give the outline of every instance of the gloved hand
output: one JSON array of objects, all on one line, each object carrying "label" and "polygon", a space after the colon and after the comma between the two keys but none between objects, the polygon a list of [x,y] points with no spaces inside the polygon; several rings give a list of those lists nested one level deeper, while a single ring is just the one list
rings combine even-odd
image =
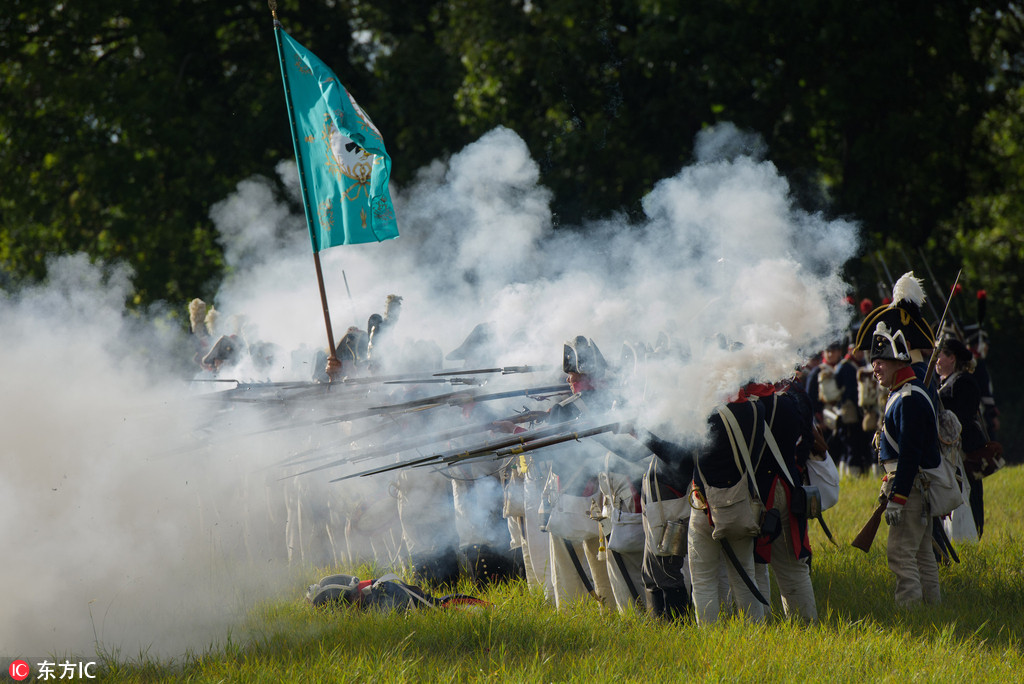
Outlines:
[{"label": "gloved hand", "polygon": [[901,522],[904,504],[893,501],[889,501],[884,512],[885,519],[887,524],[892,527],[899,526]]}]

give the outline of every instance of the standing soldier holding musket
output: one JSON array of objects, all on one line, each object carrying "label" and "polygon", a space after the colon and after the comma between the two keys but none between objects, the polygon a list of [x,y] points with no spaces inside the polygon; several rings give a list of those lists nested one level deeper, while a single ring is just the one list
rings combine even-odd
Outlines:
[{"label": "standing soldier holding musket", "polygon": [[894,285],[894,304],[868,319],[873,329],[870,344],[870,358],[874,374],[880,385],[889,391],[878,442],[879,464],[885,472],[879,500],[887,502],[884,514],[889,530],[887,549],[888,567],[897,576],[896,603],[902,606],[940,602],[940,593],[937,563],[932,546],[932,521],[927,509],[920,479],[920,469],[937,467],[941,460],[937,428],[937,401],[912,364],[912,348],[922,349],[920,336],[930,334],[931,330],[920,314],[920,304],[925,299],[919,281],[908,272]]},{"label": "standing soldier holding musket", "polygon": [[[542,573],[535,571],[539,579],[550,571],[550,582],[556,609],[563,610],[582,597],[590,596],[609,606],[614,599],[606,564],[599,553],[602,540],[597,521],[590,516],[601,508],[601,495],[597,475],[601,468],[599,455],[591,444],[580,442],[572,446],[553,447],[532,458],[528,466],[525,495],[528,507],[531,502],[531,470],[546,474],[540,505],[541,529],[549,543],[548,568]],[[607,363],[594,341],[582,336],[577,336],[563,345],[563,368],[573,395],[552,407],[540,422],[554,425],[611,410],[614,397],[606,386]],[[533,548],[531,537],[538,531],[527,525],[526,542]]]},{"label": "standing soldier holding musket", "polygon": [[938,467],[940,459],[936,421],[936,409],[927,391],[910,366],[909,348],[901,330],[890,331],[885,323],[878,323],[872,339],[871,359],[876,379],[891,392],[883,418],[882,437],[879,446],[879,461],[886,474],[883,479],[881,496],[888,500],[884,518],[890,527],[887,548],[888,566],[897,577],[896,604],[907,606],[922,602],[935,603],[940,601],[937,561],[932,549],[932,523],[926,507],[919,478],[919,469]]}]

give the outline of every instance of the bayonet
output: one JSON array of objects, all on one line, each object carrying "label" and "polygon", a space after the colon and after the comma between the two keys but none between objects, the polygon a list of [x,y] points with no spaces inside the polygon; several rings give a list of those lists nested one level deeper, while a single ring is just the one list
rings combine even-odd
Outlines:
[{"label": "bayonet", "polygon": [[528,373],[550,371],[556,370],[556,366],[550,365],[539,366],[527,365],[516,365],[502,367],[447,371],[432,374],[440,377],[452,375],[460,375],[498,373],[503,375],[519,373]]},{"label": "bayonet", "polygon": [[[925,300],[932,313],[933,319],[938,319],[939,315],[937,310],[935,308],[932,297],[926,296]],[[901,245],[900,252],[907,265],[909,271],[913,273],[914,267],[905,251]],[[934,282],[933,285],[936,289],[941,292],[937,282]]]},{"label": "bayonet", "polygon": [[882,267],[885,273],[886,278],[889,286],[890,294],[895,281],[884,259],[880,253],[876,252],[874,256]]},{"label": "bayonet", "polygon": [[[936,279],[922,250],[918,247],[918,253],[921,258],[926,270],[935,290],[941,298],[942,292],[940,285],[940,281]],[[963,329],[959,324],[956,315],[950,312],[950,317],[953,325],[959,336],[962,340],[963,334]],[[941,335],[941,326],[935,330],[936,334]],[[955,295],[955,285],[954,287],[953,295]],[[953,301],[951,296],[950,301]]]},{"label": "bayonet", "polygon": [[447,383],[453,385],[466,385],[479,386],[485,384],[487,380],[483,380],[467,377],[456,377],[444,378],[433,377],[429,378],[411,379],[389,380],[383,384],[436,384]]},{"label": "bayonet", "polygon": [[[929,362],[924,380],[925,387],[929,387],[934,374],[940,347],[936,340]],[[939,321],[939,325],[938,329],[941,330],[949,310],[950,304],[955,293],[962,272],[962,268],[957,274],[956,279],[948,297],[946,303],[942,316]]]}]

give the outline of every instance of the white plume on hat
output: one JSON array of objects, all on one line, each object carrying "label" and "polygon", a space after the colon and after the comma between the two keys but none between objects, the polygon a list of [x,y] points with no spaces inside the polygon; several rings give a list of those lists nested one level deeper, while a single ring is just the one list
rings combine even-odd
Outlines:
[{"label": "white plume on hat", "polygon": [[922,284],[922,279],[916,278],[911,270],[901,276],[893,285],[893,304],[902,301],[913,303],[919,307],[924,304],[926,297]]},{"label": "white plume on hat", "polygon": [[194,333],[200,329],[207,311],[207,305],[201,298],[195,298],[189,302],[188,306],[191,330]]}]

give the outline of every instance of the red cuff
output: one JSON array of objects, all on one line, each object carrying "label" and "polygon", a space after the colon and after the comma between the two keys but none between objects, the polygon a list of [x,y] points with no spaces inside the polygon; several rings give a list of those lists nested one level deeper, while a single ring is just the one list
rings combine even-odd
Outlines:
[{"label": "red cuff", "polygon": [[902,495],[897,494],[893,494],[891,500],[894,503],[901,505],[905,505],[907,501],[907,497]]}]

